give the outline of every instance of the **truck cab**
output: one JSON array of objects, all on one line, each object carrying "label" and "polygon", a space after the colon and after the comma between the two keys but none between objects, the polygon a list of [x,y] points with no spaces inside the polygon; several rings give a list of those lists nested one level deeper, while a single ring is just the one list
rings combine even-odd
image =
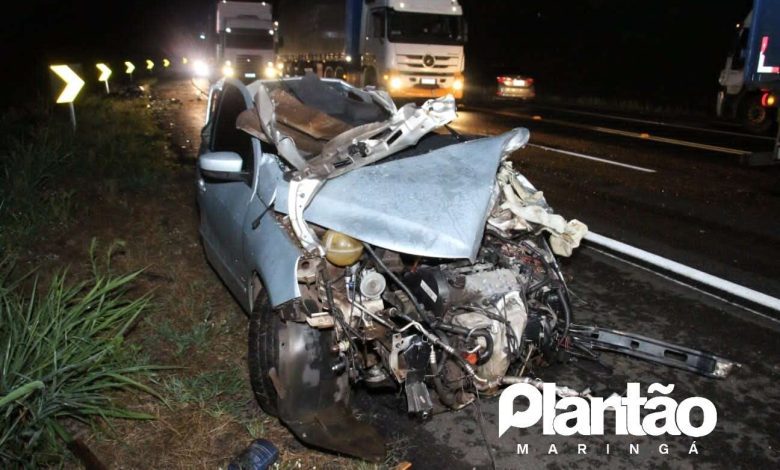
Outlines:
[{"label": "truck cab", "polygon": [[465,65],[464,48],[466,37],[466,27],[463,19],[461,6],[455,0],[367,0],[363,10],[361,59],[362,65],[362,84],[379,86],[386,89],[393,97],[428,98],[451,94],[458,98],[462,97],[464,84],[463,73]]},{"label": "truck cab", "polygon": [[274,62],[274,26],[271,7],[269,2],[247,2],[221,1],[217,4],[216,27],[217,42],[216,49],[217,65],[222,76],[231,77],[246,81],[253,81],[260,78],[271,78],[275,75]]}]

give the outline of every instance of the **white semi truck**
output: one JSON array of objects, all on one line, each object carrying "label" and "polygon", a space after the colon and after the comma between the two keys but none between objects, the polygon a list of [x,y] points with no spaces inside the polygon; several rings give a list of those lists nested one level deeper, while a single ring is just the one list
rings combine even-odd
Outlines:
[{"label": "white semi truck", "polygon": [[219,71],[222,75],[245,80],[252,80],[265,77],[270,79],[275,75],[274,62],[274,27],[271,4],[267,2],[231,1],[222,0],[217,4],[216,19],[216,58]]},{"label": "white semi truck", "polygon": [[277,67],[287,75],[300,75],[311,71],[322,77],[337,77],[359,86],[376,86],[387,90],[392,96],[402,98],[430,98],[451,94],[458,98],[463,96],[466,30],[461,7],[457,0],[278,0],[275,7],[279,30],[277,57]]}]

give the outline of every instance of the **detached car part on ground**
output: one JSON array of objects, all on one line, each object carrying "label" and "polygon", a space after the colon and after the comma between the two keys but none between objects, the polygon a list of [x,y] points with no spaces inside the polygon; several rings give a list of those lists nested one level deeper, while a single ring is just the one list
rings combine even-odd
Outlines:
[{"label": "detached car part on ground", "polygon": [[[715,377],[724,377],[735,364],[717,356],[621,332],[574,325],[569,294],[555,256],[570,256],[588,229],[583,223],[556,215],[533,185],[513,168],[508,156],[528,143],[528,130],[516,129],[494,138],[471,139],[449,131],[447,124],[456,116],[454,99],[447,97],[397,109],[385,93],[355,89],[342,81],[307,77],[243,84],[226,78],[212,88],[199,165],[200,230],[208,259],[251,317],[249,353],[250,374],[258,401],[266,411],[280,418],[302,441],[326,449],[370,459],[381,459],[385,452],[384,441],[373,427],[354,418],[348,404],[352,385],[403,390],[410,414],[429,417],[436,401],[453,410],[469,405],[480,394],[492,394],[511,383],[541,384],[534,372],[542,365],[571,355],[593,358],[597,349],[621,352]],[[586,394],[560,386],[561,396]]]}]

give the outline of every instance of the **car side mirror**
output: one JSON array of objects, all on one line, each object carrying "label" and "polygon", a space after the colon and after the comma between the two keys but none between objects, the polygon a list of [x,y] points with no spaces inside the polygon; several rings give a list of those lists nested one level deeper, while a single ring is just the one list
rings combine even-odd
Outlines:
[{"label": "car side mirror", "polygon": [[243,160],[236,152],[213,152],[200,155],[198,162],[199,167],[202,174],[207,177],[219,180],[228,181],[246,181],[247,177],[247,173],[242,171]]}]

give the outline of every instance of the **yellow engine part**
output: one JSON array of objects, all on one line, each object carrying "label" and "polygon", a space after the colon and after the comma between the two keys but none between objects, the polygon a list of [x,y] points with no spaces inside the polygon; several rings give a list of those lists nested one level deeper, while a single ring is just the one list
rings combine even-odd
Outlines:
[{"label": "yellow engine part", "polygon": [[362,255],[363,250],[363,246],[361,242],[342,233],[330,230],[327,230],[323,238],[324,245],[326,252],[326,259],[333,264],[341,267],[350,266],[359,260]]}]

